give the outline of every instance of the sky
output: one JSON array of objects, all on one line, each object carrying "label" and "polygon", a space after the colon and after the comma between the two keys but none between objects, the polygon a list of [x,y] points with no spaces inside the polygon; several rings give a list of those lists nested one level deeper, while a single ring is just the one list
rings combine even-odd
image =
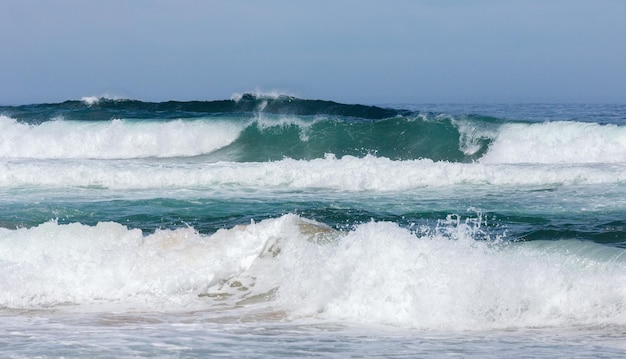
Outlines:
[{"label": "sky", "polygon": [[620,0],[439,0],[315,0],[230,1],[194,0],[0,0],[0,104],[5,105],[57,102],[89,96],[132,98],[146,101],[226,99],[237,93],[252,92],[284,93],[304,98],[368,104],[399,103],[429,103],[626,102],[626,1]]}]

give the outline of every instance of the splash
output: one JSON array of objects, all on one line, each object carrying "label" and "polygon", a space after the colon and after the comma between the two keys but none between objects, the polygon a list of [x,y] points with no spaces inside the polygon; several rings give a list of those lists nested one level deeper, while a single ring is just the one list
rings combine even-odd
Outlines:
[{"label": "splash", "polygon": [[518,243],[475,239],[480,236],[480,218],[468,222],[447,218],[431,229],[410,230],[388,222],[372,222],[359,225],[352,230],[341,232],[292,214],[219,231],[212,235],[200,235],[191,228],[159,231],[146,235],[115,223],[101,223],[93,227],[77,224],[61,225],[51,222],[29,229],[8,230],[0,228],[0,306],[7,308],[31,308],[96,305],[142,308],[236,308],[244,305],[250,309],[281,311],[289,317],[304,317],[429,329],[482,329],[532,327],[538,326],[626,324],[626,273],[626,250],[584,242],[563,241]]}]

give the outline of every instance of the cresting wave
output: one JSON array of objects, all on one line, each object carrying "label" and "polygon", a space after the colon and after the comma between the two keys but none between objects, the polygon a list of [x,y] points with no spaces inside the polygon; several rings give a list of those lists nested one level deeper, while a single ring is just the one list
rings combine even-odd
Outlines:
[{"label": "cresting wave", "polygon": [[438,161],[466,162],[477,159],[485,151],[490,140],[487,135],[450,118],[429,118],[421,115],[411,118],[397,117],[374,121],[359,119],[320,117],[273,117],[255,115],[246,117],[187,118],[174,120],[162,119],[139,120],[133,119],[102,121],[70,121],[59,119],[38,124],[26,124],[5,116],[0,116],[0,158],[26,158],[49,159],[72,158],[106,159],[188,157],[205,155],[207,161],[259,162],[280,160],[284,158],[301,159],[323,158],[326,154],[361,156],[371,154],[396,160],[428,158]]},{"label": "cresting wave", "polygon": [[5,116],[0,116],[0,158],[64,159],[69,158],[113,159],[156,157],[190,157],[213,152],[233,142],[245,125],[226,121],[187,121],[181,120],[137,122],[126,120],[96,121],[67,121],[60,119],[35,125],[22,123]]},{"label": "cresting wave", "polygon": [[350,231],[338,232],[322,224],[290,214],[256,223],[218,231],[212,235],[200,235],[191,228],[158,231],[148,235],[108,221],[92,227],[79,224],[62,225],[50,222],[28,229],[11,230],[0,228],[0,259],[3,281],[0,285],[0,308],[74,310],[96,306],[141,310],[175,306],[179,310],[248,306],[294,318],[308,317],[431,329],[479,329],[532,327],[538,326],[626,324],[625,287],[614,284],[626,282],[626,250],[585,242],[536,241],[524,243],[474,241],[477,227],[451,219],[442,222],[435,228],[412,231],[387,222],[372,222],[359,225]]},{"label": "cresting wave", "polygon": [[626,163],[626,126],[610,125],[563,121],[530,124],[524,123],[507,123],[502,125],[488,151],[480,160],[481,163],[620,163]]},{"label": "cresting wave", "polygon": [[436,161],[495,164],[537,163],[541,164],[626,163],[626,126],[573,122],[514,123],[478,117],[457,118],[424,114],[413,117],[397,117],[373,121],[342,119],[323,117],[258,117],[230,118],[226,117],[167,120],[163,119],[140,120],[118,119],[107,121],[70,121],[61,119],[34,124],[24,123],[6,116],[0,116],[0,158],[67,159],[126,159],[151,157],[162,158],[206,156],[205,161],[261,162],[281,160],[285,158],[311,160],[332,154],[340,158],[346,155],[360,157],[371,155],[397,160],[429,159]]}]

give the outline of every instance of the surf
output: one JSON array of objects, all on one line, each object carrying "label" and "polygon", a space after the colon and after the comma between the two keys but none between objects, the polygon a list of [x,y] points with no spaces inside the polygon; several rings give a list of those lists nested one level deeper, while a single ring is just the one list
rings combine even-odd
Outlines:
[{"label": "surf", "polygon": [[248,117],[191,118],[171,120],[163,119],[115,119],[108,121],[69,121],[62,118],[37,124],[27,124],[6,116],[0,117],[0,158],[30,158],[49,159],[72,158],[113,159],[154,157],[161,158],[205,156],[206,161],[261,162],[280,160],[284,158],[301,159],[323,158],[328,152],[338,156],[364,156],[369,154],[399,160],[429,158],[438,161],[467,162],[478,158],[486,151],[489,139],[483,136],[467,132],[450,118],[434,119],[419,116],[414,118],[398,117],[374,121],[348,118],[253,115]]},{"label": "surf", "polygon": [[480,159],[481,163],[540,163],[544,164],[581,163],[626,163],[626,127],[618,125],[561,121],[531,124],[525,123],[507,123],[500,127],[486,154]]},{"label": "surf", "polygon": [[395,161],[370,155],[364,157],[346,156],[339,158],[329,154],[322,158],[307,160],[282,159],[278,161],[237,163],[228,161],[208,162],[193,160],[183,161],[179,159],[123,160],[67,160],[63,159],[40,161],[13,159],[0,161],[0,188],[8,190],[31,187],[63,190],[68,187],[116,190],[167,189],[173,190],[186,188],[199,190],[212,188],[230,191],[234,188],[253,190],[324,190],[354,193],[369,191],[384,192],[417,190],[423,188],[444,188],[448,186],[499,186],[504,188],[512,186],[522,186],[529,189],[560,186],[589,185],[618,185],[626,182],[626,168],[624,164],[563,164],[559,165],[497,164],[435,162],[429,159],[419,160]]},{"label": "surf", "polygon": [[70,121],[58,119],[37,124],[25,124],[5,116],[0,116],[0,158],[66,159],[71,158],[104,159],[114,159],[156,157],[184,157],[195,156],[214,151],[231,143],[236,139],[243,125],[225,121],[185,121],[181,120],[145,122],[119,119],[98,122],[84,121]]},{"label": "surf", "polygon": [[625,281],[626,250],[587,242],[563,241],[502,242],[497,239],[475,241],[480,228],[473,223],[447,218],[434,227],[411,230],[390,222],[372,222],[360,224],[349,230],[339,231],[318,222],[289,214],[203,235],[190,228],[157,231],[149,235],[110,221],[91,226],[76,223],[64,225],[50,222],[28,229],[0,229],[1,269],[6,280],[1,283],[0,306],[6,309],[94,310],[98,308],[147,310],[173,308],[190,310],[246,306],[262,311],[280,311],[289,318],[307,318],[436,330],[471,330],[588,325],[626,325],[623,287],[613,285]]}]

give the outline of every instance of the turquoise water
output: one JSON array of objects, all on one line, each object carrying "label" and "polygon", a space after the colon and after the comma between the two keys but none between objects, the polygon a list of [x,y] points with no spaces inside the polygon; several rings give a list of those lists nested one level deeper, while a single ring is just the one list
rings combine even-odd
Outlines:
[{"label": "turquoise water", "polygon": [[96,99],[0,108],[0,314],[4,331],[0,339],[11,357],[62,356],[183,356],[232,355],[256,357],[321,355],[342,357],[367,353],[372,356],[547,356],[571,354],[591,357],[620,355],[626,347],[622,339],[626,328],[626,106],[610,105],[348,105],[283,96],[243,95],[229,100],[150,103],[132,100]]}]

